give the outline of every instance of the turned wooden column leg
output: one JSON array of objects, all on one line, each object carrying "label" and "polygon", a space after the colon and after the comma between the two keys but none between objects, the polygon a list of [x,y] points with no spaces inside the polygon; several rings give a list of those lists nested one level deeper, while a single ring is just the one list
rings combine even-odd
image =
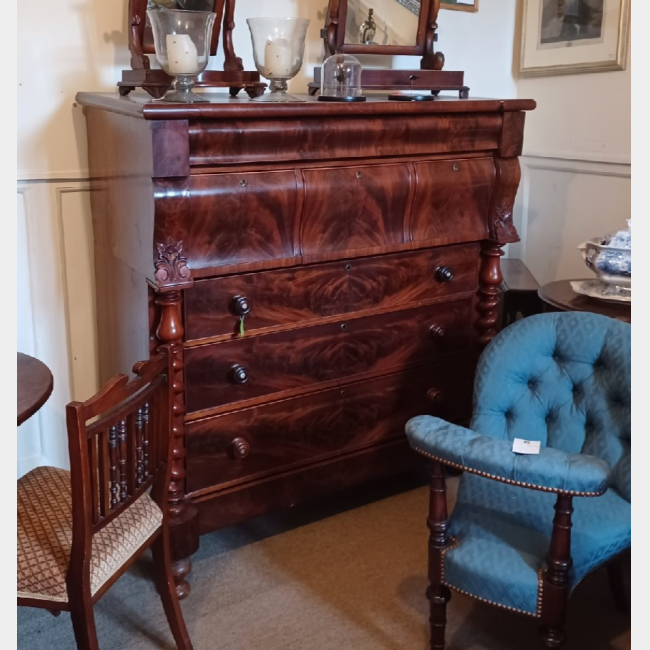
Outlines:
[{"label": "turned wooden column leg", "polygon": [[566,642],[564,627],[565,612],[569,589],[569,572],[572,566],[571,551],[571,516],[573,512],[572,496],[558,495],[555,507],[556,512],[553,523],[553,530],[549,552],[547,556],[547,568],[544,574],[542,610],[542,626],[540,631],[543,647],[548,648],[563,648]]},{"label": "turned wooden column leg", "polygon": [[501,287],[503,279],[500,267],[500,257],[504,254],[500,245],[495,242],[489,241],[483,244],[481,255],[481,265],[479,277],[479,299],[476,307],[480,314],[476,326],[479,332],[477,340],[482,349],[494,338],[497,333],[500,319]]},{"label": "turned wooden column leg", "polygon": [[430,583],[426,593],[430,606],[430,623],[431,637],[430,646],[431,650],[445,650],[446,605],[451,596],[450,591],[442,582],[442,568],[443,552],[449,543],[447,534],[448,522],[444,468],[442,463],[434,461],[431,466],[430,473],[430,507],[427,525],[430,531],[428,560],[429,564],[428,574]]},{"label": "turned wooden column leg", "polygon": [[173,562],[172,567],[179,600],[187,597],[190,592],[190,586],[186,579],[191,570],[191,562],[189,556],[198,549],[198,534],[196,523],[196,508],[185,499],[185,444],[184,366],[182,341],[183,331],[180,315],[181,295],[179,291],[171,291],[160,295],[156,299],[156,303],[161,309],[160,323],[156,333],[159,340],[171,345],[173,375],[170,382],[172,405],[172,436],[171,477],[168,496],[168,511]]},{"label": "turned wooden column leg", "polygon": [[513,224],[513,208],[521,173],[518,159],[520,143],[517,136],[523,123],[523,113],[514,113],[505,118],[499,149],[500,157],[494,159],[496,176],[494,189],[490,205],[488,219],[489,238],[482,243],[481,264],[479,275],[478,309],[479,315],[477,322],[478,335],[477,340],[481,351],[496,336],[500,326],[500,305],[502,297],[501,287],[503,279],[500,266],[500,257],[504,254],[501,246],[519,241],[519,236]]},{"label": "turned wooden column leg", "polygon": [[190,556],[199,548],[198,509],[185,497],[185,420],[183,324],[182,319],[182,290],[192,287],[192,280],[186,259],[182,255],[182,242],[169,242],[157,245],[158,257],[155,263],[155,303],[159,309],[159,316],[156,337],[159,342],[170,346],[172,368],[170,382],[172,408],[171,457],[171,476],[168,493],[168,511],[172,565],[172,570],[179,599],[187,597],[191,590],[186,578],[191,570]]}]

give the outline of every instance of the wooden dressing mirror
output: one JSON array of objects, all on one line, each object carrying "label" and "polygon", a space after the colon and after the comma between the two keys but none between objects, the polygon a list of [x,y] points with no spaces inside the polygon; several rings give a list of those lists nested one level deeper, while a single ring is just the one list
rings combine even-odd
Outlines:
[{"label": "wooden dressing mirror", "polygon": [[[337,45],[338,51],[349,53],[375,53],[424,55],[427,24],[435,23],[435,16],[430,14],[436,3],[429,0],[348,0],[339,2],[339,16],[338,25],[344,25],[345,29],[337,29]],[[330,2],[330,12],[336,9],[336,2]]]},{"label": "wooden dressing mirror", "polygon": [[[326,57],[335,54],[409,55],[421,57],[420,70],[384,70],[364,69],[362,73],[362,84],[364,89],[427,90],[436,95],[443,90],[458,90],[461,97],[467,97],[469,90],[464,84],[464,73],[460,71],[443,71],[445,60],[443,53],[434,51],[440,0],[329,0],[325,27],[320,31],[325,43]],[[309,91],[313,96],[319,91],[321,68],[315,68],[314,82],[309,84]]]},{"label": "wooden dressing mirror", "polygon": [[[205,70],[198,76],[195,87],[227,87],[232,97],[236,96],[242,88],[251,98],[263,94],[267,84],[261,81],[258,71],[245,71],[241,60],[234,52],[233,40],[235,0],[159,0],[158,4],[171,8],[213,10],[216,14],[211,43],[210,56],[216,55],[221,32],[223,35],[223,47],[225,58],[223,71]],[[171,86],[172,78],[161,69],[152,69],[147,55],[156,55],[151,28],[146,13],[148,4],[148,0],[129,0],[128,12],[129,28],[129,49],[131,53],[131,70],[122,71],[122,80],[117,83],[120,95],[125,96],[137,87],[141,87],[155,98],[162,98]]]}]

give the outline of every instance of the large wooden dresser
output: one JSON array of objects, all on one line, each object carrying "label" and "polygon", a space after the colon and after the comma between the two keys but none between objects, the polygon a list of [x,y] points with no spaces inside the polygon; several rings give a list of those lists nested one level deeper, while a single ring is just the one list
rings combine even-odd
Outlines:
[{"label": "large wooden dresser", "polygon": [[79,93],[87,118],[94,232],[100,371],[102,382],[146,356],[163,341],[175,349],[174,459],[170,503],[178,594],[188,594],[187,574],[200,534],[328,492],[409,469],[418,462],[405,443],[404,424],[412,416],[426,412],[461,421],[468,418],[475,362],[482,348],[497,332],[501,245],[518,240],[511,216],[518,184],[525,112],[536,107],[532,100],[441,99],[410,103],[368,99],[366,103],[333,104],[306,97],[308,103],[271,105],[214,95],[207,104],[183,105],[153,102],[147,97]]}]

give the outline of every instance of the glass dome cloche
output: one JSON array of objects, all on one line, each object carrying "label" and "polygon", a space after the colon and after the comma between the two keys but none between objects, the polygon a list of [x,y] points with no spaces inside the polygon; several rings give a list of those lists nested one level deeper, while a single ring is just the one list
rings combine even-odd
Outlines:
[{"label": "glass dome cloche", "polygon": [[331,56],[324,61],[323,65],[321,83],[321,92],[318,99],[322,101],[357,102],[367,100],[362,91],[361,80],[362,67],[357,57],[345,54],[339,53]]}]

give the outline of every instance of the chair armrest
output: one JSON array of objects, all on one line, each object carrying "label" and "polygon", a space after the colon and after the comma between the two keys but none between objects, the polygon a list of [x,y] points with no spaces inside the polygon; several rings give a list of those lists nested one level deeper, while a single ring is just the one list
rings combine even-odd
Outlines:
[{"label": "chair armrest", "polygon": [[432,416],[419,416],[409,420],[406,426],[406,433],[412,448],[417,452],[451,466],[499,481],[529,488],[575,496],[599,496],[607,490],[609,466],[599,458],[584,454],[573,454],[550,448],[542,448],[539,455],[515,454],[512,450],[512,440],[483,436],[474,431]]}]

